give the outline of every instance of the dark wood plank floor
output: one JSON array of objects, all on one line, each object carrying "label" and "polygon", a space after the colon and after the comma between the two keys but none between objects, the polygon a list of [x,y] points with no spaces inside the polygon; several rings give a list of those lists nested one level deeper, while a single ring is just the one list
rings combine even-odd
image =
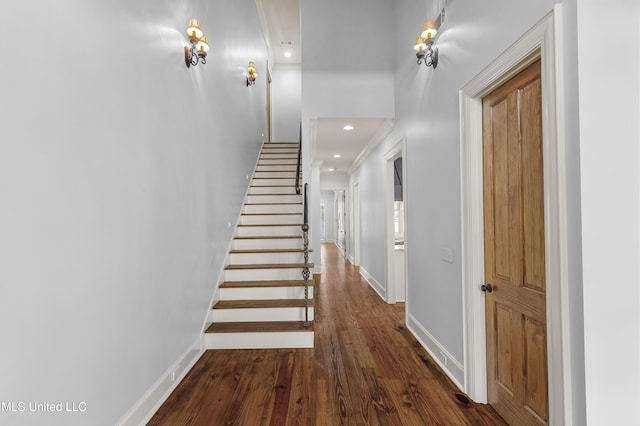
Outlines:
[{"label": "dark wood plank floor", "polygon": [[323,272],[314,289],[316,316],[314,349],[225,350],[207,351],[150,421],[150,425],[376,425],[495,425],[506,424],[491,407],[467,401],[405,327],[404,304],[387,305],[360,277],[356,268],[342,258],[333,244],[322,244]]}]

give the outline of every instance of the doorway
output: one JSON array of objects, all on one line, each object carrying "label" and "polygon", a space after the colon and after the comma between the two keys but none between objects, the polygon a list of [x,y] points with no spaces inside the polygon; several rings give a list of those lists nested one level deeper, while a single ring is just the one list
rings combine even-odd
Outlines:
[{"label": "doorway", "polygon": [[484,217],[483,209],[482,98],[537,60],[541,60],[542,160],[545,234],[544,239],[546,294],[545,308],[548,381],[549,424],[557,425],[572,424],[571,397],[571,368],[569,306],[568,296],[566,201],[564,151],[564,106],[562,34],[562,4],[556,4],[551,12],[460,90],[461,127],[462,253],[462,271],[464,327],[464,390],[475,401],[484,403],[488,401],[487,386],[487,332],[485,322],[485,295],[481,290],[481,284],[485,284]]},{"label": "doorway", "polygon": [[384,188],[385,218],[385,224],[386,278],[387,283],[386,288],[387,303],[406,302],[407,289],[406,270],[407,249],[406,238],[407,234],[406,223],[406,168],[404,164],[406,143],[404,139],[399,142],[385,154],[385,183]]}]

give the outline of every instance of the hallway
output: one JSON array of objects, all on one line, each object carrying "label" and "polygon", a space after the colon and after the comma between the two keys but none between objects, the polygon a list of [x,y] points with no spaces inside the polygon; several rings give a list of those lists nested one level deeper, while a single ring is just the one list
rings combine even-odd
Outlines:
[{"label": "hallway", "polygon": [[315,349],[229,350],[207,351],[150,421],[149,425],[221,425],[226,424],[249,425],[358,425],[362,424],[417,425],[494,425],[503,423],[491,408],[456,398],[457,389],[440,370],[404,325],[404,304],[387,305],[360,276],[357,269],[343,259],[334,244],[322,244],[322,274],[315,282]]}]

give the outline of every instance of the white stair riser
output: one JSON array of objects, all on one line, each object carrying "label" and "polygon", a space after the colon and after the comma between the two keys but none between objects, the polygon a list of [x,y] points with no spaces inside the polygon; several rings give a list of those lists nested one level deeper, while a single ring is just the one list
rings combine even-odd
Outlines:
[{"label": "white stair riser", "polygon": [[264,225],[273,224],[281,224],[302,223],[303,219],[303,215],[299,214],[285,214],[277,215],[262,214],[258,215],[241,215],[241,224],[266,224]]},{"label": "white stair riser", "polygon": [[[229,309],[212,309],[209,316],[209,322],[257,322],[280,321],[305,321],[305,309],[302,307],[289,307],[287,308],[251,308]],[[313,311],[313,307],[309,307],[309,320],[314,320]]]},{"label": "white stair riser", "polygon": [[255,172],[270,171],[288,171],[293,172],[295,173],[297,169],[297,165],[296,164],[284,165],[278,165],[274,164],[270,165],[268,164],[266,165],[257,165],[256,168]]},{"label": "white stair riser", "polygon": [[238,250],[248,250],[271,249],[303,249],[303,242],[302,238],[287,238],[285,239],[234,239],[233,244],[233,249]]},{"label": "white stair riser", "polygon": [[303,208],[302,204],[298,203],[293,204],[271,205],[245,205],[242,213],[251,214],[258,214],[281,213],[303,213]]},{"label": "white stair riser", "polygon": [[205,349],[250,349],[273,348],[313,348],[314,342],[314,333],[311,331],[307,332],[249,333],[205,333]]},{"label": "white stair riser", "polygon": [[251,226],[239,226],[237,230],[237,237],[246,237],[279,236],[293,236],[298,235],[302,236],[301,224],[299,225],[270,226],[253,225]]},{"label": "white stair riser", "polygon": [[269,280],[267,281],[276,280],[297,280],[302,279],[302,268],[271,268],[269,269],[243,269],[225,270],[225,281],[260,281]]},{"label": "white stair riser", "polygon": [[297,150],[299,146],[299,142],[295,141],[282,141],[278,142],[267,142],[263,145],[263,149],[278,148],[286,147],[289,148],[294,148]]},{"label": "white stair riser", "polygon": [[294,186],[251,186],[249,189],[249,194],[279,194],[296,195],[295,188]]},{"label": "white stair riser", "polygon": [[[304,286],[290,286],[288,287],[259,287],[237,288],[220,288],[220,300],[261,300],[284,299],[304,299]],[[311,285],[308,289],[308,296],[311,300],[313,297],[313,288]],[[301,277],[296,278],[301,280]]]},{"label": "white stair riser", "polygon": [[277,179],[268,179],[270,178],[262,179],[253,179],[251,185],[258,186],[267,186],[272,185],[281,186],[283,185],[294,186],[296,182],[295,175],[293,178]]},{"label": "white stair riser", "polygon": [[282,154],[293,157],[298,157],[298,147],[282,146],[278,147],[261,148],[263,149],[260,152],[260,154],[276,154],[280,155]]},{"label": "white stair riser", "polygon": [[302,201],[302,196],[297,194],[282,194],[276,195],[254,194],[247,194],[247,203],[253,204],[256,203],[271,203],[275,204],[288,203],[298,203]]},{"label": "white stair riser", "polygon": [[[284,158],[288,160],[294,157],[297,165],[297,152],[293,152],[290,150],[282,149],[284,150],[273,150],[263,151],[260,155],[259,161],[270,159],[282,159]],[[277,152],[282,151],[284,152]]]},{"label": "white stair riser", "polygon": [[284,153],[298,155],[298,146],[289,146],[281,145],[275,147],[271,146],[267,147],[263,147],[261,151],[262,154],[267,153]]},{"label": "white stair riser", "polygon": [[230,264],[236,265],[257,264],[262,264],[266,263],[273,264],[304,263],[304,254],[300,252],[276,252],[272,253],[232,253],[230,256]]},{"label": "white stair riser", "polygon": [[257,164],[258,166],[265,165],[284,164],[293,165],[297,167],[297,158],[289,158],[284,155],[280,157],[272,157],[270,156],[266,158],[261,157]]},{"label": "white stair riser", "polygon": [[278,172],[270,171],[255,171],[253,177],[256,178],[286,178],[295,179],[296,175],[296,170],[292,171],[282,171]]}]

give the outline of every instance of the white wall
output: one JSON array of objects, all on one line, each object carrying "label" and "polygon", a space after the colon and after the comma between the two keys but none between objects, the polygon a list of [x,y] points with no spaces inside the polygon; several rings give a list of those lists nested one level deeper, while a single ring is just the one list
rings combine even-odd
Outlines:
[{"label": "white wall", "polygon": [[324,173],[321,175],[320,182],[321,188],[327,188],[338,189],[347,188],[349,183],[349,179],[347,175],[343,174],[329,173]]},{"label": "white wall", "polygon": [[[186,349],[198,341],[231,235],[226,223],[235,223],[266,125],[264,78],[254,87],[246,88],[243,74],[248,60],[254,60],[263,76],[266,53],[254,0],[219,3],[121,0],[95,2],[31,0],[22,2],[4,2],[0,9],[0,51],[5,59],[0,84],[0,259],[0,334],[2,338],[0,396],[1,402],[86,402],[85,413],[0,413],[0,423],[16,425],[113,425]],[[207,65],[186,69],[183,52],[186,25],[191,17],[199,18],[212,46]]]},{"label": "white wall", "polygon": [[293,142],[299,140],[301,113],[301,72],[300,67],[296,68],[274,67],[272,74],[271,99],[272,110],[273,142]]},{"label": "white wall", "polygon": [[[640,34],[638,27],[640,8],[637,1],[629,0],[617,2],[615,7],[605,8],[596,0],[579,0],[578,5],[578,39],[589,41],[580,44],[579,55],[581,169],[582,173],[582,254],[584,262],[584,324],[587,417],[590,424],[640,424],[640,314],[640,228],[638,223],[640,192],[639,130],[640,104],[638,96],[640,88]],[[607,52],[607,57],[616,58],[600,69],[593,67],[593,51]],[[590,37],[593,27],[608,21],[606,39]]]}]

